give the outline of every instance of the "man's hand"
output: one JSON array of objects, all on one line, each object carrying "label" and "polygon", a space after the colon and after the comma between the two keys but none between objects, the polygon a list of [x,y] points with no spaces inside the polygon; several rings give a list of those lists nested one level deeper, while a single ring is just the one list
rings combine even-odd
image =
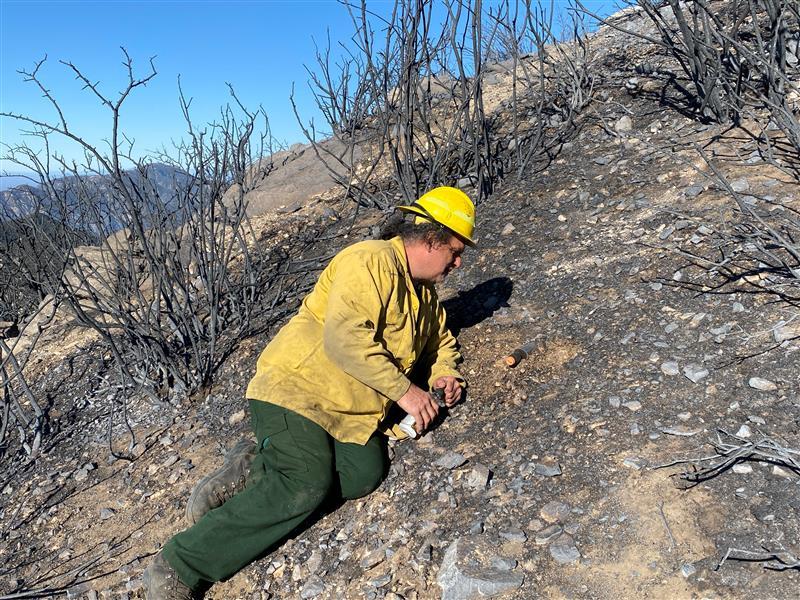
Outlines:
[{"label": "man's hand", "polygon": [[452,376],[444,376],[437,379],[434,383],[434,387],[444,389],[444,397],[446,406],[450,407],[456,404],[460,400],[462,393],[462,387],[458,380]]},{"label": "man's hand", "polygon": [[429,394],[417,386],[412,383],[407,391],[396,403],[416,420],[415,429],[420,433],[426,429],[433,421],[438,414],[439,408],[437,404]]}]

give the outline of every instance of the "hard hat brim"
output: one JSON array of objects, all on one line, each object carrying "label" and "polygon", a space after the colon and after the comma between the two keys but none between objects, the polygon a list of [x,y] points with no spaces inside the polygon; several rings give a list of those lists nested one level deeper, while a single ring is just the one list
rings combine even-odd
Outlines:
[{"label": "hard hat brim", "polygon": [[414,206],[397,206],[396,209],[407,213],[412,213],[438,225],[446,230],[462,241],[467,245],[471,247],[476,247],[477,243],[472,239],[437,221],[424,211]]}]

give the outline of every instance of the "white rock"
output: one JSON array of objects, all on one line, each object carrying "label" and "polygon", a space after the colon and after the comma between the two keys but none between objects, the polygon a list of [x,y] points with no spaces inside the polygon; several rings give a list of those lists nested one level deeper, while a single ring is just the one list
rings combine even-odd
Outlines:
[{"label": "white rock", "polygon": [[622,403],[622,406],[626,408],[632,412],[636,412],[642,408],[641,402],[634,400]]},{"label": "white rock", "polygon": [[749,182],[745,178],[741,178],[731,182],[731,188],[736,192],[741,192],[748,191],[750,188]]},{"label": "white rock", "polygon": [[672,376],[679,374],[679,366],[677,362],[673,361],[667,361],[662,363],[660,367],[661,370],[665,375]]},{"label": "white rock", "polygon": [[773,337],[777,343],[781,343],[785,341],[800,338],[800,326],[792,326],[781,324],[774,329],[773,330]]},{"label": "white rock", "polygon": [[515,226],[511,223],[507,223],[504,227],[501,232],[501,235],[508,235],[515,231],[516,230]]},{"label": "white rock", "polygon": [[709,371],[700,365],[695,363],[691,363],[684,367],[683,372],[684,376],[694,383],[698,383],[709,375]]},{"label": "white rock", "polygon": [[752,388],[762,391],[773,391],[777,390],[777,386],[774,382],[758,377],[751,377],[748,382],[748,385]]},{"label": "white rock", "polygon": [[615,131],[619,133],[624,132],[631,131],[633,126],[632,120],[629,116],[625,115],[618,119],[614,126]]},{"label": "white rock", "polygon": [[244,420],[246,416],[245,410],[240,410],[229,417],[229,424],[234,425]]},{"label": "white rock", "polygon": [[752,435],[752,431],[749,426],[745,425],[742,425],[739,429],[735,435],[738,437],[747,438],[751,437]]},{"label": "white rock", "polygon": [[752,473],[753,470],[751,465],[739,463],[733,466],[732,469],[733,472],[739,474],[747,474]]}]

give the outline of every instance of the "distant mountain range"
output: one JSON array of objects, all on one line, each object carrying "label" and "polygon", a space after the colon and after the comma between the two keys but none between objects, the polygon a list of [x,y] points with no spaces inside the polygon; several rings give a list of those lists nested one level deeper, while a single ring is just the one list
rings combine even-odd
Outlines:
[{"label": "distant mountain range", "polygon": [[[112,177],[100,175],[88,175],[79,177],[71,176],[52,180],[55,195],[39,186],[25,184],[0,191],[0,220],[16,220],[36,211],[41,212],[69,227],[80,229],[90,225],[108,234],[125,226],[126,220],[120,212],[121,208],[115,200]],[[190,176],[181,170],[165,164],[155,163],[147,166],[144,175],[135,169],[126,171],[131,186],[136,188],[144,194],[144,201],[151,200],[169,210],[175,206],[177,192],[190,183]],[[81,210],[91,204],[92,211]]]}]

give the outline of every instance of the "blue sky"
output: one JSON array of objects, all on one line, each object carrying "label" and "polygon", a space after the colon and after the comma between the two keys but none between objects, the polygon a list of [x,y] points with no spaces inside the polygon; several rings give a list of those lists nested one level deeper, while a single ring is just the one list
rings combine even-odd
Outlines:
[{"label": "blue sky", "polygon": [[[352,28],[346,11],[336,0],[185,0],[89,0],[73,1],[0,0],[0,111],[20,112],[46,121],[56,114],[33,85],[24,83],[17,69],[32,69],[36,61],[49,57],[39,73],[49,89],[61,100],[69,125],[97,144],[110,132],[110,116],[58,60],[71,61],[113,98],[125,85],[121,46],[127,49],[139,74],[147,73],[152,55],[158,74],[145,88],[137,90],[123,106],[122,128],[135,139],[139,151],[153,150],[182,135],[185,130],[177,99],[177,76],[187,96],[193,97],[192,111],[199,122],[209,122],[229,99],[226,82],[231,82],[245,106],[263,105],[269,116],[274,137],[289,144],[303,140],[288,99],[294,81],[302,113],[312,117],[316,115],[306,82],[304,66],[314,62],[314,38],[324,46],[328,29],[334,41],[348,36]],[[18,123],[0,118],[0,142],[14,145],[23,140]],[[391,10],[391,0],[369,0],[368,7],[380,13]],[[610,1],[598,0],[588,3],[606,12],[612,10]],[[18,168],[0,161],[0,172],[17,172]],[[55,148],[70,155],[70,146],[60,145]]]}]

